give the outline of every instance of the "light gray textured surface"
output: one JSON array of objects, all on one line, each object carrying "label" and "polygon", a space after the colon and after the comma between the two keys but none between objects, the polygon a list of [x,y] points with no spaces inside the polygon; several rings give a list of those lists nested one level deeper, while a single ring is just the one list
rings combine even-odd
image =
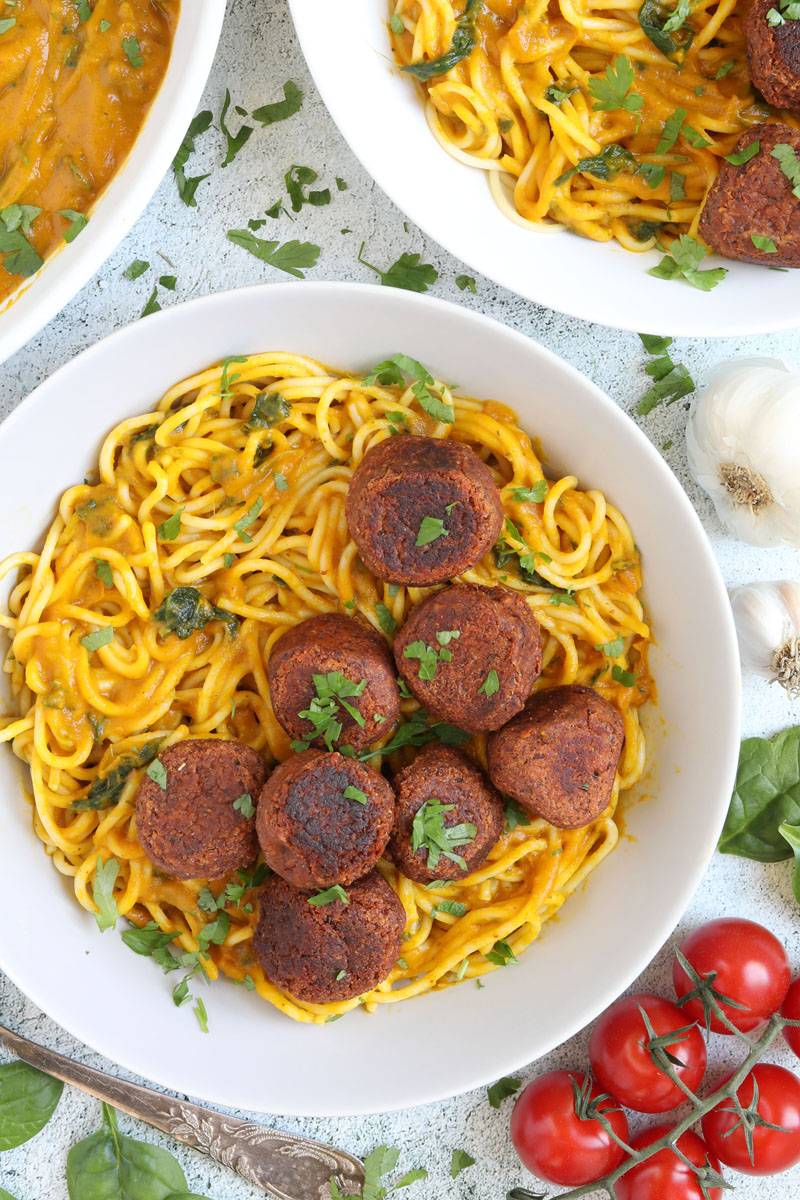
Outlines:
[{"label": "light gray textured surface", "polygon": [[[316,94],[302,59],[284,0],[231,0],[218,57],[202,103],[218,116],[226,87],[246,110],[281,97],[283,81],[292,77],[304,91],[303,111],[289,121],[255,133],[235,162],[199,186],[197,209],[180,204],[172,178],[165,179],[149,208],[105,267],[56,320],[0,370],[0,417],[4,415],[57,367],[112,330],[138,318],[158,275],[177,273],[177,292],[159,291],[162,305],[247,284],[286,278],[225,240],[226,229],[243,227],[284,194],[283,175],[293,163],[312,166],[334,191],[331,205],[268,221],[260,236],[314,241],[322,247],[318,266],[307,274],[316,279],[367,280],[372,274],[356,260],[363,239],[366,258],[385,269],[403,250],[417,251],[441,273],[432,293],[483,311],[541,341],[591,377],[631,414],[647,383],[642,349],[636,336],[582,323],[531,305],[479,277],[476,296],[458,291],[454,277],[467,270],[410,226],[354,160]],[[373,1118],[269,1122],[339,1144],[362,1156],[381,1141],[400,1146],[402,1168],[426,1166],[431,1178],[408,1194],[427,1200],[501,1200],[510,1186],[537,1186],[517,1161],[507,1135],[510,1100],[496,1113],[478,1091],[428,1108]],[[717,855],[678,932],[721,914],[745,915],[761,921],[785,940],[794,968],[800,968],[800,924],[787,864],[770,867]],[[0,1156],[0,1184],[20,1200],[67,1200],[64,1168],[68,1146],[97,1127],[100,1105],[67,1088],[53,1121],[33,1142]],[[800,576],[800,551],[755,551],[736,543],[721,530],[709,503],[687,477],[683,436],[685,405],[679,403],[639,421],[658,448],[673,439],[665,456],[696,504],[728,582]],[[0,975],[0,1022],[90,1064],[115,1069],[65,1035]],[[800,337],[794,332],[765,338],[709,342],[681,340],[673,351],[695,373],[731,354],[773,354],[800,368]],[[799,714],[781,691],[747,678],[744,697],[746,733],[770,733],[797,722]],[[197,1153],[174,1147],[193,1191],[220,1200],[252,1200],[254,1190]],[[734,1178],[740,1200],[785,1200],[800,1195],[800,1168],[773,1181]],[[526,1079],[546,1068],[585,1064],[588,1030],[524,1073]],[[221,135],[214,131],[202,137],[190,174],[218,168],[223,156]],[[669,991],[671,952],[666,947],[637,984],[637,989]],[[454,1182],[449,1179],[450,1154],[457,1147],[467,1149],[478,1162]],[[153,269],[134,283],[121,274],[135,257],[151,261]],[[123,1130],[165,1145],[168,1140],[123,1118]],[[711,1054],[712,1071],[721,1063],[726,1046],[717,1038]],[[442,1055],[469,1052],[449,1045],[443,1029]],[[771,1056],[791,1068],[794,1057],[786,1050]],[[348,191],[335,190],[336,175],[348,181]],[[213,1036],[201,1050],[213,1055]],[[420,1070],[435,1070],[435,1064],[420,1063]],[[521,1025],[532,1017],[520,1011]]]}]

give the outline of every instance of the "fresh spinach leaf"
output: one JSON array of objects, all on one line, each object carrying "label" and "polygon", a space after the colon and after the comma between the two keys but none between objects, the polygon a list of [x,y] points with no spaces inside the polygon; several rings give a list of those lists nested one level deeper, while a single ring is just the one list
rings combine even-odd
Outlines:
[{"label": "fresh spinach leaf", "polygon": [[55,1111],[63,1089],[63,1084],[23,1062],[13,1062],[0,1067],[0,1152],[12,1149],[30,1140],[44,1128]]},{"label": "fresh spinach leaf", "polygon": [[190,587],[178,587],[166,595],[161,605],[153,612],[152,617],[167,633],[174,632],[179,639],[186,640],[194,631],[204,628],[211,620],[219,620],[227,624],[230,637],[236,637],[238,630],[238,621],[235,615],[212,604],[202,596],[198,589]]},{"label": "fresh spinach leaf", "polygon": [[147,765],[155,759],[161,746],[161,740],[157,739],[144,745],[134,752],[120,757],[115,767],[104,776],[96,776],[91,785],[87,797],[71,802],[71,810],[80,811],[104,809],[117,803],[127,780],[133,770]]},{"label": "fresh spinach leaf", "polygon": [[783,823],[778,827],[778,831],[791,849],[795,860],[792,883],[794,895],[800,905],[800,826]]},{"label": "fresh spinach leaf", "polygon": [[167,1150],[120,1134],[114,1109],[103,1103],[103,1123],[101,1129],[74,1145],[69,1152],[67,1160],[67,1181],[70,1200],[165,1200],[186,1190],[185,1176],[177,1160]]},{"label": "fresh spinach leaf", "polygon": [[671,11],[661,0],[645,0],[639,10],[638,17],[639,23],[644,33],[656,48],[669,59],[679,65],[683,63],[693,40],[694,32],[683,24],[679,27],[675,27],[675,17],[678,10]]},{"label": "fresh spinach leaf", "polygon": [[736,780],[729,810],[718,846],[719,851],[765,862],[778,862],[792,857],[792,849],[778,827],[800,825],[800,725],[783,732],[772,741],[757,737],[746,739],[742,743]]},{"label": "fresh spinach leaf", "polygon": [[401,68],[423,82],[427,80],[446,73],[464,59],[470,55],[476,43],[476,25],[478,16],[484,0],[467,0],[464,12],[458,19],[449,51],[435,60],[422,60]]}]

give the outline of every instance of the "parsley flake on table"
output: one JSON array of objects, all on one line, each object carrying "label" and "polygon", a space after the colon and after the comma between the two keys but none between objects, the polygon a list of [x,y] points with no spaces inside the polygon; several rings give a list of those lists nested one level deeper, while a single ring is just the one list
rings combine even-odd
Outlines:
[{"label": "parsley flake on table", "polygon": [[331,202],[331,193],[329,188],[318,190],[310,190],[306,193],[304,189],[317,180],[318,176],[317,172],[311,168],[294,164],[285,174],[284,181],[291,203],[292,212],[300,212],[305,203],[317,207],[325,206]]},{"label": "parsley flake on table", "polygon": [[727,268],[700,269],[700,264],[706,256],[707,251],[696,239],[686,234],[681,234],[671,245],[668,252],[658,265],[650,269],[648,273],[656,278],[669,280],[682,278],[692,286],[700,290],[708,291],[718,285],[727,273]]},{"label": "parsley flake on table", "polygon": [[337,900],[341,901],[344,904],[349,904],[349,898],[344,888],[341,885],[337,884],[324,890],[319,891],[314,895],[308,897],[308,904],[315,907],[325,906]]},{"label": "parsley flake on table", "polygon": [[455,419],[454,408],[441,398],[429,390],[436,383],[428,371],[416,360],[404,354],[398,353],[373,368],[362,380],[362,385],[369,386],[378,383],[384,386],[405,386],[405,374],[409,375],[415,380],[411,389],[424,412],[439,422],[452,424]]},{"label": "parsley flake on table", "polygon": [[751,160],[760,151],[760,141],[757,139],[744,146],[740,151],[724,156],[726,161],[736,166],[741,165]]},{"label": "parsley flake on table", "polygon": [[298,712],[299,716],[310,721],[313,727],[313,732],[308,739],[292,741],[291,748],[296,752],[308,749],[312,739],[322,736],[327,748],[330,752],[341,735],[342,725],[338,715],[340,707],[348,713],[362,729],[365,725],[365,719],[357,708],[349,703],[349,699],[361,696],[366,686],[366,679],[356,684],[338,672],[311,675],[317,695],[310,701],[309,708]]},{"label": "parsley flake on table", "polygon": [[427,515],[422,518],[415,542],[415,546],[420,547],[429,544],[443,536],[449,536],[449,531],[445,528],[442,520]]},{"label": "parsley flake on table", "polygon": [[317,263],[321,248],[315,244],[293,240],[281,244],[277,241],[269,241],[256,237],[251,231],[244,229],[227,230],[227,239],[238,245],[260,260],[297,278],[304,278],[304,269],[314,267]]},{"label": "parsley flake on table", "polygon": [[264,127],[284,120],[298,112],[301,106],[303,97],[302,92],[293,81],[289,80],[283,84],[284,100],[267,104],[253,110],[250,116]]},{"label": "parsley flake on table", "polygon": [[179,536],[181,524],[181,518],[184,508],[180,507],[176,512],[159,524],[157,528],[158,539],[162,541],[173,540]]},{"label": "parsley flake on table", "polygon": [[95,868],[94,879],[92,887],[92,897],[96,906],[99,911],[95,915],[95,919],[100,932],[115,928],[116,922],[120,915],[114,896],[114,885],[119,872],[119,864],[116,859],[110,858],[104,865],[102,857],[98,855]]},{"label": "parsley flake on table", "polygon": [[368,798],[366,793],[361,789],[353,785],[348,785],[343,792],[343,797],[346,799],[352,799],[363,805],[368,804]]},{"label": "parsley flake on table", "polygon": [[162,791],[166,791],[167,785],[167,772],[162,762],[157,757],[149,765],[146,770],[147,775]]},{"label": "parsley flake on table", "polygon": [[487,1089],[487,1096],[490,1106],[496,1109],[499,1108],[503,1100],[517,1092],[521,1085],[521,1081],[513,1077],[503,1077]]},{"label": "parsley flake on table", "polygon": [[150,267],[150,263],[140,259],[135,259],[123,273],[124,277],[130,280],[134,281],[146,272]]},{"label": "parsley flake on table", "polygon": [[122,39],[121,46],[131,66],[136,70],[140,69],[143,65],[144,60],[138,39],[135,35]]},{"label": "parsley flake on table", "polygon": [[71,244],[88,223],[88,219],[83,213],[70,209],[58,210],[60,216],[64,217],[70,223],[68,228],[62,235],[64,241]]},{"label": "parsley flake on table", "polygon": [[226,119],[231,103],[230,91],[226,88],[225,97],[219,120],[219,127],[225,138],[227,146],[226,154],[221,166],[225,167],[230,164],[249,139],[253,132],[253,127],[246,125],[242,125],[237,134],[233,135],[228,128]]},{"label": "parsley flake on table", "polygon": [[86,648],[90,653],[111,643],[114,638],[114,631],[112,626],[106,626],[90,634],[81,637],[80,644]]},{"label": "parsley flake on table", "polygon": [[751,240],[755,248],[760,250],[765,253],[769,254],[776,253],[778,248],[773,239],[765,235],[751,233]]},{"label": "parsley flake on table", "polygon": [[484,682],[479,689],[479,693],[483,694],[488,698],[497,693],[499,689],[499,679],[497,671],[493,669],[488,673]]},{"label": "parsley flake on table", "polygon": [[238,797],[233,803],[233,809],[241,814],[245,819],[249,819],[254,815],[256,810],[251,797],[249,793],[245,792]]},{"label": "parsley flake on table", "polygon": [[425,802],[415,814],[412,824],[412,853],[424,847],[428,850],[426,865],[428,869],[434,870],[443,856],[465,871],[466,863],[463,857],[456,852],[459,847],[471,844],[476,837],[477,829],[473,824],[466,822],[450,826],[444,825],[444,815],[454,809],[454,804],[443,804],[437,799],[432,799]]},{"label": "parsley flake on table", "polygon": [[610,111],[623,110],[634,114],[643,106],[643,98],[639,94],[629,92],[635,80],[635,72],[628,57],[623,54],[614,59],[613,63],[607,65],[602,78],[590,78],[587,90],[594,100],[593,111]]},{"label": "parsley flake on table", "polygon": [[185,177],[184,169],[190,156],[195,150],[195,139],[211,127],[213,120],[213,115],[211,111],[205,109],[194,117],[174,158],[172,165],[179,196],[188,207],[196,207],[197,203],[195,194],[200,183],[210,177],[210,173],[190,178]]},{"label": "parsley flake on table", "polygon": [[452,1153],[450,1173],[451,1178],[455,1179],[462,1171],[475,1164],[476,1160],[469,1155],[466,1151],[459,1149],[455,1149]]},{"label": "parsley flake on table", "polygon": [[695,391],[695,383],[684,364],[675,364],[667,351],[672,342],[672,338],[660,338],[649,335],[640,335],[644,348],[650,353],[658,356],[645,367],[645,372],[654,379],[654,383],[638,403],[637,408],[638,415],[646,415],[665,400],[669,405]]},{"label": "parsley flake on table", "polygon": [[380,278],[381,285],[393,287],[420,293],[424,293],[438,278],[438,271],[430,264],[420,263],[420,253],[403,253],[385,272],[362,258],[365,242],[362,242],[357,259],[360,263],[376,273]]},{"label": "parsley flake on table", "polygon": [[145,317],[161,310],[161,306],[157,298],[158,293],[157,286],[154,286],[152,291],[141,314],[141,318]]},{"label": "parsley flake on table", "polygon": [[477,294],[476,282],[474,277],[466,275],[458,275],[455,280],[456,285],[462,292],[467,290],[474,294]]}]

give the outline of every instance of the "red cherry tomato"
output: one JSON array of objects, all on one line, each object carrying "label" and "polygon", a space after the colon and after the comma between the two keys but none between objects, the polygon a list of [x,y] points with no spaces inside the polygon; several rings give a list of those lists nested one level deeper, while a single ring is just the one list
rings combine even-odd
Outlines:
[{"label": "red cherry tomato", "polygon": [[[697,1177],[690,1167],[671,1151],[664,1149],[623,1175],[614,1186],[618,1200],[704,1200],[704,1194]],[[678,1139],[677,1146],[695,1165],[702,1166],[707,1162],[714,1170],[719,1171],[720,1164],[699,1136],[688,1130]],[[630,1143],[633,1149],[642,1149],[667,1134],[671,1127],[665,1123],[639,1133]],[[723,1192],[718,1186],[706,1189],[709,1200],[721,1200]]]},{"label": "red cherry tomato", "polygon": [[660,1113],[675,1108],[686,1099],[685,1094],[654,1061],[648,1048],[649,1036],[639,1006],[645,1011],[657,1036],[665,1035],[691,1024],[691,1028],[666,1047],[668,1053],[683,1063],[682,1067],[675,1067],[677,1074],[692,1091],[696,1091],[704,1075],[707,1061],[706,1047],[700,1030],[676,1005],[661,996],[640,994],[619,999],[598,1020],[591,1035],[589,1053],[592,1070],[601,1089],[615,1096],[620,1103],[637,1112]]},{"label": "red cherry tomato", "polygon": [[[523,1164],[542,1180],[568,1186],[577,1186],[600,1179],[614,1169],[623,1159],[624,1153],[596,1119],[579,1119],[576,1113],[573,1080],[581,1087],[586,1079],[582,1073],[561,1070],[544,1074],[527,1085],[517,1100],[512,1114],[510,1131],[513,1144]],[[613,1109],[613,1102],[609,1099],[599,1105],[617,1135],[625,1142],[628,1136],[627,1120],[621,1111]],[[589,1099],[594,1099],[600,1092],[592,1084]]]},{"label": "red cherry tomato", "polygon": [[743,1128],[730,1100],[723,1101],[702,1119],[703,1134],[711,1150],[725,1163],[747,1175],[771,1175],[788,1169],[800,1161],[800,1079],[791,1072],[774,1064],[757,1063],[736,1093],[741,1104],[746,1111],[753,1098],[753,1079],[758,1087],[757,1113],[768,1123],[781,1126],[781,1130],[772,1130],[758,1125],[753,1130],[753,1158],[751,1162]]},{"label": "red cherry tomato", "polygon": [[[783,1016],[792,1020],[800,1020],[800,976],[797,977],[790,986],[781,1010]],[[800,1026],[785,1026],[783,1033],[786,1041],[795,1054],[800,1058]]]},{"label": "red cherry tomato", "polygon": [[[720,993],[746,1007],[742,1008],[721,1005],[723,1012],[738,1029],[747,1032],[756,1028],[781,1007],[790,982],[790,969],[785,950],[776,937],[761,925],[745,919],[723,918],[702,926],[681,943],[680,950],[698,974],[703,977],[715,970],[717,974],[713,986]],[[679,1000],[695,985],[676,959],[673,969],[673,982]],[[682,1006],[689,1019],[704,1023],[702,1003],[695,997]],[[731,1032],[713,1016],[710,1024],[713,1031],[724,1034]]]}]

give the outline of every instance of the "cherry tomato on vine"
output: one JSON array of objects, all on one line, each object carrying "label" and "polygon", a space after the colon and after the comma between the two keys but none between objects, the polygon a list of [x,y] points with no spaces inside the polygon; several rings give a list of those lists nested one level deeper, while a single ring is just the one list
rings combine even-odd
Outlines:
[{"label": "cherry tomato on vine", "polygon": [[[567,1186],[577,1186],[600,1179],[614,1169],[623,1159],[624,1151],[616,1144],[597,1119],[582,1119],[575,1110],[581,1111],[582,1101],[590,1103],[602,1094],[593,1084],[587,1084],[585,1075],[579,1072],[561,1070],[544,1074],[527,1085],[517,1100],[512,1114],[510,1130],[512,1142],[523,1164],[542,1180]],[[618,1137],[627,1142],[628,1126],[624,1114],[615,1107],[611,1097],[600,1101],[599,1107]],[[578,1097],[573,1082],[577,1085]]]},{"label": "cherry tomato on vine", "polygon": [[752,1131],[753,1159],[749,1154],[745,1130],[731,1100],[724,1100],[702,1119],[703,1134],[711,1150],[725,1163],[747,1175],[769,1175],[781,1172],[800,1162],[800,1079],[791,1072],[777,1065],[762,1062],[755,1065],[738,1090],[737,1096],[747,1118],[754,1096],[754,1083],[757,1090],[757,1102],[753,1109],[761,1120],[782,1128],[772,1129],[756,1124]]},{"label": "cherry tomato on vine", "polygon": [[[721,1003],[722,1010],[738,1030],[747,1032],[757,1028],[773,1013],[779,1010],[787,992],[791,976],[786,952],[776,937],[763,926],[745,919],[723,918],[707,923],[689,935],[680,945],[679,950],[702,978],[715,971],[714,990],[746,1007],[737,1008]],[[673,968],[673,981],[679,1001],[696,986],[677,959]],[[703,1005],[698,997],[681,1006],[688,1018],[704,1024]],[[713,1015],[710,1029],[723,1034],[731,1032]]]},{"label": "cherry tomato on vine", "polygon": [[[783,1016],[792,1020],[800,1020],[800,976],[798,976],[791,985],[788,991],[781,1010]],[[796,1055],[800,1058],[800,1026],[786,1026],[783,1031],[786,1042]]]},{"label": "cherry tomato on vine", "polygon": [[[669,1149],[664,1149],[622,1175],[615,1185],[617,1200],[703,1200],[706,1194],[710,1200],[722,1200],[723,1188],[708,1186],[705,1195],[696,1173]],[[713,1171],[719,1172],[720,1164],[700,1137],[692,1131],[687,1131],[677,1140],[677,1147],[701,1169],[708,1164]],[[670,1131],[671,1126],[663,1124],[641,1132],[633,1138],[630,1144],[633,1149],[641,1149],[658,1140]]]},{"label": "cherry tomato on vine", "polygon": [[[689,1090],[696,1091],[705,1073],[707,1057],[705,1043],[698,1027],[672,1002],[658,995],[640,994],[619,999],[598,1019],[591,1036],[589,1050],[591,1067],[599,1086],[627,1107],[638,1112],[658,1113],[672,1110],[686,1099],[685,1094],[656,1063],[650,1049],[660,1042],[665,1053],[682,1064],[670,1063]],[[657,1041],[652,1040],[639,1007],[647,1014]],[[676,1038],[664,1037],[675,1032]]]}]

